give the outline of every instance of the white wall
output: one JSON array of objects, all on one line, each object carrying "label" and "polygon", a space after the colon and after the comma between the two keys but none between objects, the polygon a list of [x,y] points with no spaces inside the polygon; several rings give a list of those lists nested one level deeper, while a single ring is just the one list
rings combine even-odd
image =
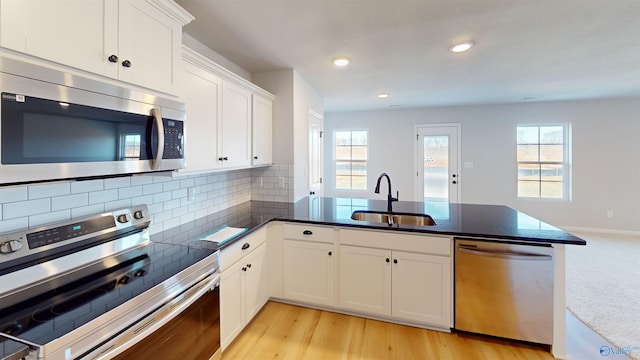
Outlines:
[{"label": "white wall", "polygon": [[[399,190],[401,200],[414,200],[414,169],[415,139],[414,128],[415,124],[461,123],[461,162],[473,162],[473,169],[460,168],[461,203],[503,204],[527,213],[556,226],[640,232],[640,98],[623,98],[584,101],[542,102],[518,104],[423,108],[380,111],[325,113],[325,196],[351,196],[383,199],[386,195],[373,193],[377,176],[384,171],[390,173],[394,191]],[[517,125],[523,123],[549,123],[570,122],[572,127],[573,177],[572,202],[564,202],[518,199],[516,193],[515,137]],[[336,129],[369,129],[368,191],[359,193],[342,193],[335,190],[333,135]],[[606,218],[607,210],[613,211],[613,218]]]}]

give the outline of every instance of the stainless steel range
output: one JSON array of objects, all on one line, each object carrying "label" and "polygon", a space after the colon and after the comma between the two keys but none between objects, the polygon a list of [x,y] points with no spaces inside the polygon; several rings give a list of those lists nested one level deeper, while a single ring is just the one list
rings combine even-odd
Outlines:
[{"label": "stainless steel range", "polygon": [[149,359],[207,359],[220,357],[218,249],[201,243],[194,246],[151,242],[148,227],[151,221],[147,206],[142,205],[20,232],[0,235],[0,359],[109,359],[114,358]]}]

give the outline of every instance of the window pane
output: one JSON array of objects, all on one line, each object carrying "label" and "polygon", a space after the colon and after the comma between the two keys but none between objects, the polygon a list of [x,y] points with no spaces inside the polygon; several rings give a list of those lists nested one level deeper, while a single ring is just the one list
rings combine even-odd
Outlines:
[{"label": "window pane", "polygon": [[539,161],[538,155],[538,151],[539,147],[538,145],[517,145],[517,161]]},{"label": "window pane", "polygon": [[350,145],[351,143],[351,132],[336,131],[336,145]]},{"label": "window pane", "polygon": [[544,161],[561,162],[563,161],[563,145],[540,145],[540,161]]},{"label": "window pane", "polygon": [[550,198],[563,199],[563,182],[550,182],[542,181],[540,184],[541,188],[540,193],[542,197],[546,198]]},{"label": "window pane", "polygon": [[563,182],[563,166],[556,164],[541,164],[540,169],[541,181],[556,181]]},{"label": "window pane", "polygon": [[346,176],[351,175],[351,162],[347,161],[337,161],[336,164],[336,175],[342,175]]},{"label": "window pane", "polygon": [[366,190],[366,176],[353,176],[352,179],[352,189],[359,190]]},{"label": "window pane", "polygon": [[351,163],[352,176],[362,176],[366,177],[367,171],[367,167],[366,162],[360,161],[355,161]]},{"label": "window pane", "polygon": [[536,181],[518,181],[518,197],[539,197],[540,191],[540,183]]},{"label": "window pane", "polygon": [[517,144],[538,144],[538,127],[517,127]]},{"label": "window pane", "polygon": [[336,160],[350,160],[352,155],[351,154],[351,149],[353,149],[349,146],[336,146]]},{"label": "window pane", "polygon": [[535,181],[540,181],[540,164],[518,164],[518,180]]},{"label": "window pane", "polygon": [[336,176],[336,188],[339,189],[351,189],[351,176]]},{"label": "window pane", "polygon": [[563,126],[549,126],[547,127],[540,127],[540,144],[563,144]]},{"label": "window pane", "polygon": [[365,131],[353,131],[352,134],[352,140],[351,144],[354,145],[362,145],[366,146],[367,144],[367,132]]},{"label": "window pane", "polygon": [[353,160],[367,160],[367,150],[366,146],[353,146],[352,149],[352,155],[351,155]]}]

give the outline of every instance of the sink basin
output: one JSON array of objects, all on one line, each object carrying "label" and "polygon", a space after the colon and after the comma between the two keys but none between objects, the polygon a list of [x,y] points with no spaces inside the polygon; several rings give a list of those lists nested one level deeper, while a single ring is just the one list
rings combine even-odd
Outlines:
[{"label": "sink basin", "polygon": [[431,216],[424,214],[398,213],[393,213],[369,211],[356,211],[352,213],[351,219],[359,221],[374,222],[378,223],[410,225],[423,226],[433,226],[437,224]]}]

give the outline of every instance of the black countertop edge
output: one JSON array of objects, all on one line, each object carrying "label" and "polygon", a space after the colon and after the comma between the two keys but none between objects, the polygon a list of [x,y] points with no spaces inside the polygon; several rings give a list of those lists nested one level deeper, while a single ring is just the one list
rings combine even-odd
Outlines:
[{"label": "black countertop edge", "polygon": [[[586,245],[586,241],[527,215],[505,206],[497,205],[455,204],[436,204],[432,209],[428,203],[408,202],[394,203],[394,212],[415,213],[432,213],[437,224],[433,226],[394,225],[358,221],[350,219],[351,212],[357,210],[386,211],[386,201],[374,200],[331,198],[319,198],[317,210],[310,206],[309,198],[304,198],[295,203],[287,203],[263,201],[248,201],[217,212],[204,217],[151,236],[152,241],[222,249],[250,235],[263,226],[274,221],[385,231],[394,231],[449,236],[482,240],[497,240],[538,244]],[[225,226],[247,228],[247,231],[218,243],[199,240],[205,236]],[[353,201],[353,205],[343,206],[344,201]],[[446,211],[442,214],[443,205]],[[532,221],[534,226],[530,227]]]}]

